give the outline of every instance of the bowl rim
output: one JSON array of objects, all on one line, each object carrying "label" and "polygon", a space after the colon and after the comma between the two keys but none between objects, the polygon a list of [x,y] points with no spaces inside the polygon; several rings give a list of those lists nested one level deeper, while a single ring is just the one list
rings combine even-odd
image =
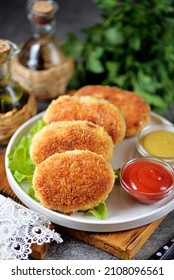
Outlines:
[{"label": "bowl rim", "polygon": [[[168,163],[174,163],[174,156],[169,157],[165,156],[166,157],[154,155],[146,150],[141,144],[140,141],[140,139],[149,133],[160,130],[168,131],[174,133],[174,125],[172,124],[157,124],[153,125],[153,124],[145,127],[138,132],[136,140],[136,147],[139,153],[144,157],[155,157],[157,159],[163,160]],[[172,127],[172,132],[171,130]]]},{"label": "bowl rim", "polygon": [[[174,188],[174,168],[168,163],[160,159],[154,157],[150,157],[148,156],[146,157],[142,157],[138,158],[138,157],[132,159],[126,162],[122,167],[120,171],[120,183],[124,190],[125,189],[129,194],[133,195],[134,194],[145,196],[146,194],[149,195],[154,196],[163,195],[163,197],[169,195]],[[146,192],[138,191],[133,189],[128,185],[125,182],[122,175],[125,168],[135,162],[143,162],[141,161],[146,161],[153,162],[157,164],[162,166],[167,169],[171,176],[173,181],[170,187],[165,190],[158,192]]]}]

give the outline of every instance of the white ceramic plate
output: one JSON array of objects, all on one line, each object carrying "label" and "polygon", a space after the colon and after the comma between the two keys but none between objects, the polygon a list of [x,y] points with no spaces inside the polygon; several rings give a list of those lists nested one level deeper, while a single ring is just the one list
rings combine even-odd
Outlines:
[{"label": "white ceramic plate", "polygon": [[[17,183],[8,167],[8,160],[7,156],[19,142],[22,137],[26,135],[31,127],[42,117],[43,113],[40,113],[23,124],[12,137],[9,143],[6,151],[5,164],[7,176],[10,185],[15,193],[22,202],[31,209],[44,215],[51,221],[56,224],[75,229],[96,232],[106,232],[126,230],[147,224],[156,220],[167,214],[174,209],[174,193],[158,202],[146,205],[138,203],[132,198],[119,186],[115,187],[106,202],[108,210],[108,218],[105,220],[99,220],[92,216],[86,216],[82,213],[79,213],[68,216],[48,209],[43,206],[29,197]],[[126,139],[116,147],[111,163],[114,168],[122,167],[123,164],[130,159],[138,156],[136,149],[136,137]],[[169,121],[151,112],[151,123],[156,124],[164,123],[171,124]]]}]

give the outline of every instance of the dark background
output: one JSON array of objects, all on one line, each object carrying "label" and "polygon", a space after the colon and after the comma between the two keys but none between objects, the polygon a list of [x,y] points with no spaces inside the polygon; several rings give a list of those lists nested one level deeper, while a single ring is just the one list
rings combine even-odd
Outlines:
[{"label": "dark background", "polygon": [[[72,32],[79,36],[77,37],[83,38],[83,34],[82,30],[87,27],[94,23],[101,22],[102,18],[100,12],[94,4],[92,0],[54,0],[59,4],[59,8],[56,14],[56,35],[60,40],[64,41],[67,37],[67,33]],[[0,9],[0,38],[9,40],[17,44],[21,43],[28,39],[31,35],[30,24],[27,18],[27,14],[26,9],[27,0],[1,0]],[[174,123],[174,104],[172,104],[168,111],[164,115],[167,119]]]},{"label": "dark background", "polygon": [[[83,34],[82,30],[87,27],[94,23],[101,22],[102,18],[100,15],[100,12],[94,4],[92,0],[55,0],[58,4],[58,10],[55,15],[56,19],[56,35],[61,41],[65,41],[69,32],[76,34],[79,38],[83,38]],[[30,38],[32,34],[30,23],[27,16],[27,0],[0,0],[0,38],[9,40],[18,45]],[[46,109],[49,103],[48,101],[39,101],[38,104],[38,112]]]},{"label": "dark background", "polygon": [[[54,0],[59,4],[59,8],[56,14],[56,19],[57,25],[56,34],[61,40],[65,40],[68,32],[72,32],[76,34],[81,37],[83,37],[81,30],[86,27],[94,23],[101,21],[99,11],[91,0]],[[27,39],[30,35],[30,25],[27,18],[26,8],[27,0],[1,0],[0,9],[0,37],[13,41],[18,44]]]},{"label": "dark background", "polygon": [[[56,36],[62,41],[66,40],[68,32],[74,32],[78,37],[83,38],[83,34],[82,30],[92,24],[103,21],[98,9],[95,5],[92,0],[54,0],[59,4],[59,8],[56,14]],[[31,35],[30,24],[27,18],[27,14],[26,9],[27,0],[1,0],[0,7],[0,38],[9,40],[17,44],[21,43],[28,39]],[[174,123],[174,105],[172,104],[168,111],[164,115],[167,119]]]}]

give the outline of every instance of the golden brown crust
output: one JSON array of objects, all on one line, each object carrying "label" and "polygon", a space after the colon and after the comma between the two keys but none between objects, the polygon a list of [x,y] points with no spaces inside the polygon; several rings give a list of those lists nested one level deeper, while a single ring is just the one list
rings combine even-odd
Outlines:
[{"label": "golden brown crust", "polygon": [[81,151],[76,150],[53,155],[38,165],[35,170],[33,178],[33,186],[36,196],[44,206],[53,210],[64,213],[71,213],[90,209],[105,201],[112,189],[114,184],[115,176],[111,165],[101,156],[89,151]]},{"label": "golden brown crust", "polygon": [[105,100],[96,98],[91,96],[77,97],[79,96],[70,96],[64,95],[55,100],[53,100],[47,109],[42,119],[48,124],[52,122],[58,121],[73,120],[86,120],[93,123],[97,124],[103,127],[108,133],[111,136],[114,143],[115,144],[122,141],[125,135],[126,128],[124,119],[122,114],[120,110],[115,106],[109,102]]},{"label": "golden brown crust", "polygon": [[138,131],[148,124],[148,123],[150,119],[150,108],[149,106],[142,97],[132,92],[125,90],[120,89],[116,87],[112,87],[100,85],[89,85],[81,88],[75,92],[76,97],[77,96],[93,96],[107,100],[118,107],[121,111],[124,117],[126,124],[126,137],[130,137],[136,135]]},{"label": "golden brown crust", "polygon": [[30,156],[32,160],[37,165],[48,157],[56,153],[60,153],[73,150],[89,150],[98,154],[102,155],[106,160],[110,160],[112,156],[114,145],[112,139],[104,129],[104,128],[93,123],[86,121],[62,121],[51,123],[34,135],[30,148]]}]

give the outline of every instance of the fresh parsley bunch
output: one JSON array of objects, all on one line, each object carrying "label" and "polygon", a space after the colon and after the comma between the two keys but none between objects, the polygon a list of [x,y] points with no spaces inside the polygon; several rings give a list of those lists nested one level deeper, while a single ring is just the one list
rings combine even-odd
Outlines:
[{"label": "fresh parsley bunch", "polygon": [[103,21],[88,27],[82,31],[84,34],[84,39],[80,39],[72,33],[68,34],[67,40],[62,46],[63,51],[77,59],[77,68],[74,76],[68,87],[75,89],[87,84],[99,84],[115,86],[133,91],[141,95],[151,106],[152,110],[161,113],[165,112],[168,108],[169,104],[174,103],[174,1],[170,0],[125,0],[121,1],[115,0],[92,0],[100,10]]}]

